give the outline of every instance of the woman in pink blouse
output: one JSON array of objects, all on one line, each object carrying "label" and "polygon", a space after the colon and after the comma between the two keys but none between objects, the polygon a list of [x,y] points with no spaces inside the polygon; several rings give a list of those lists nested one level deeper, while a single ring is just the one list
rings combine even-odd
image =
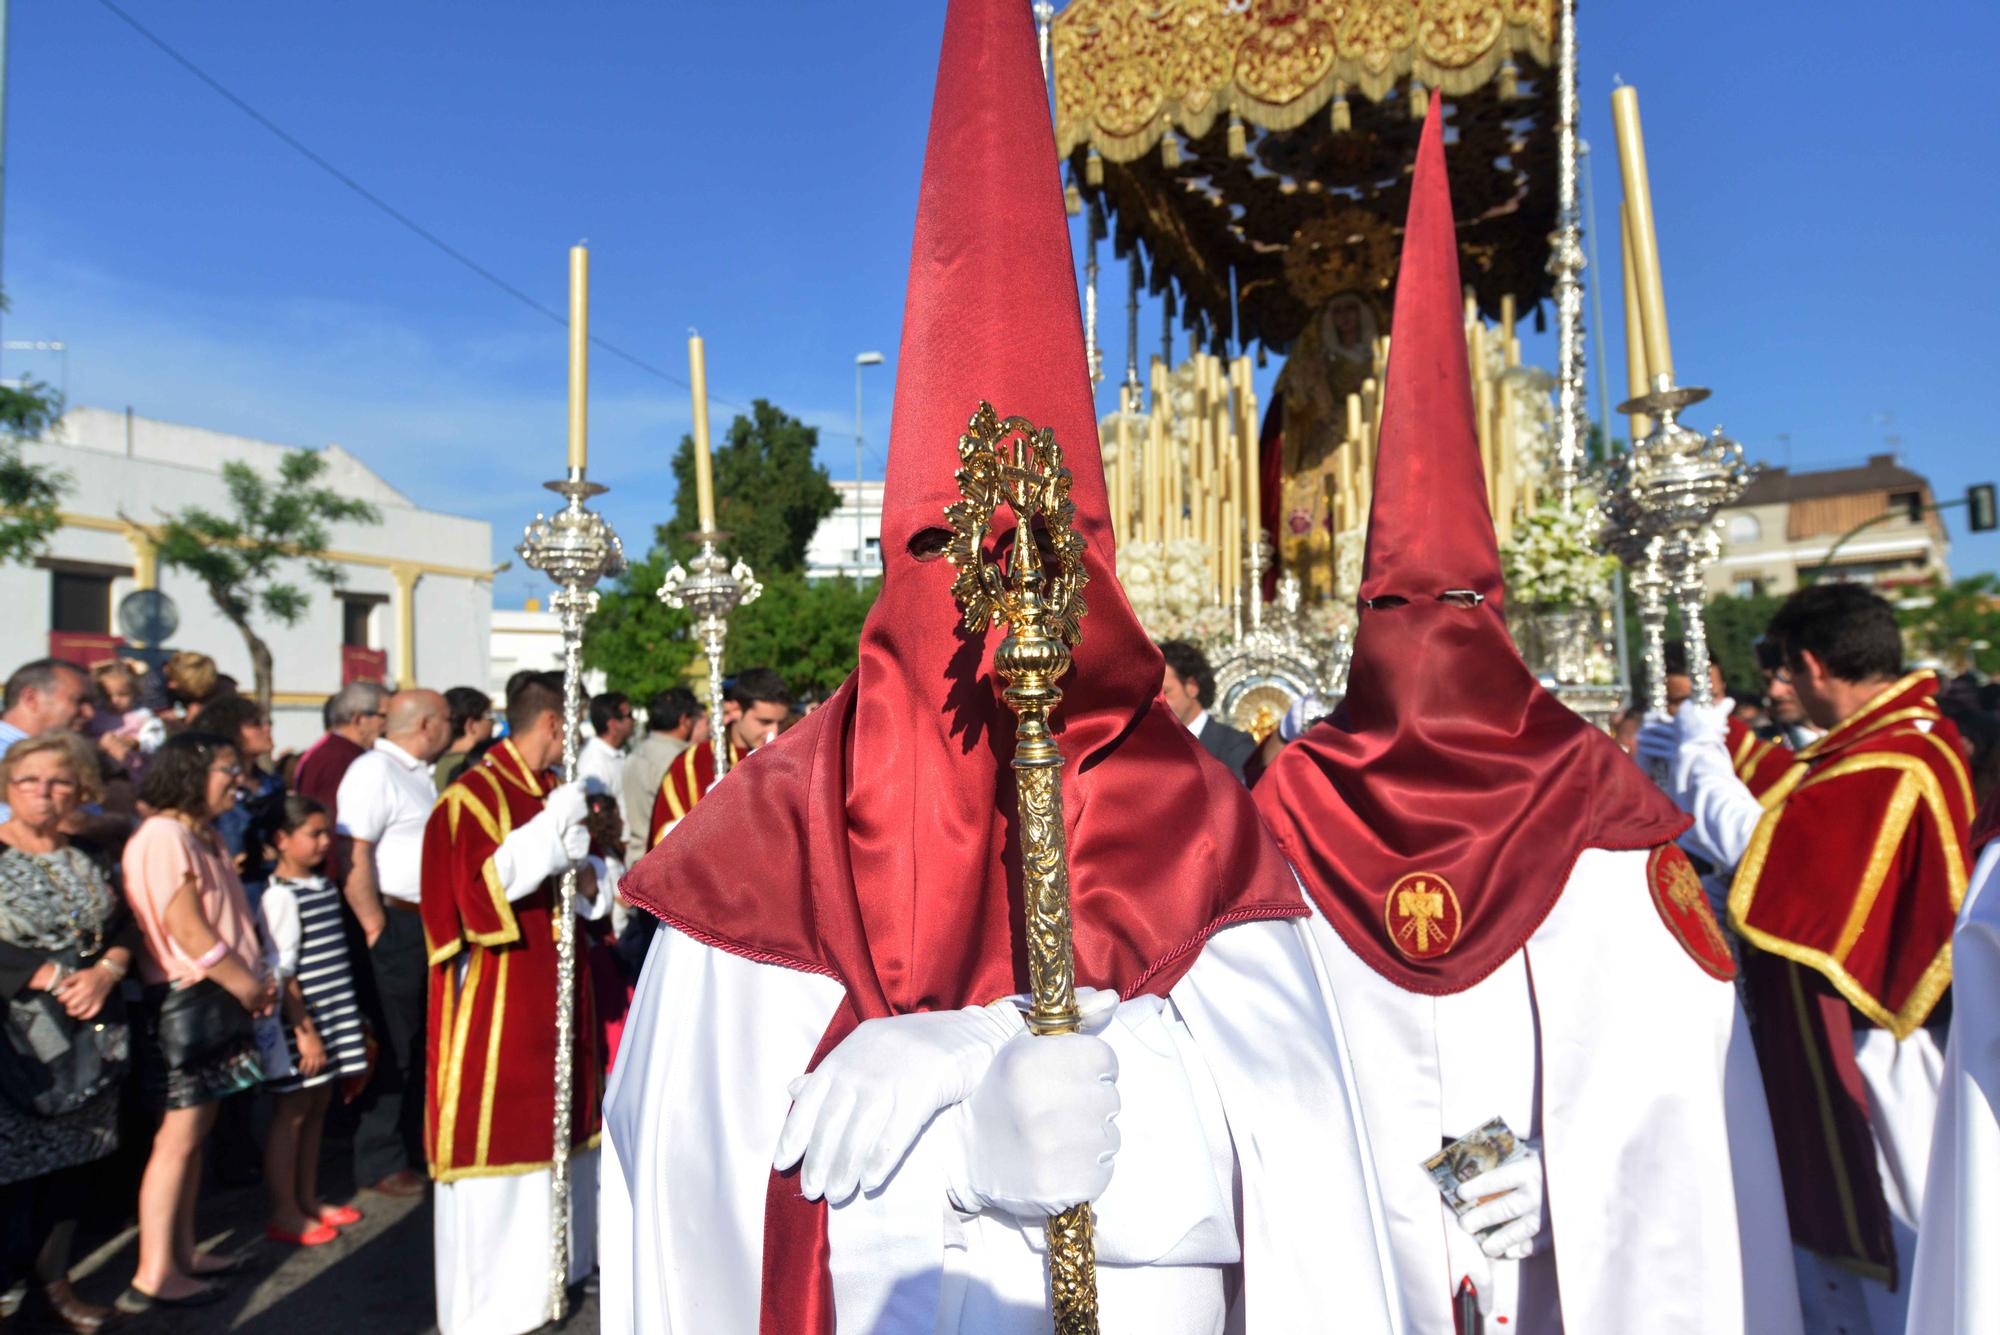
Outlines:
[{"label": "woman in pink blouse", "polygon": [[240,767],[237,752],[226,738],[188,731],[170,738],[150,760],[139,796],[155,814],[142,823],[123,851],[125,893],[146,944],[137,966],[145,988],[139,1061],[140,1078],[163,1117],[139,1189],[139,1266],[118,1307],[127,1312],[210,1304],[223,1296],[222,1286],[207,1279],[235,1272],[242,1262],[196,1252],[194,1218],[203,1143],[214,1123],[220,1098],[257,1085],[262,1075],[251,1019],[272,1010],[276,996],[247,897],[212,822],[233,804]]}]

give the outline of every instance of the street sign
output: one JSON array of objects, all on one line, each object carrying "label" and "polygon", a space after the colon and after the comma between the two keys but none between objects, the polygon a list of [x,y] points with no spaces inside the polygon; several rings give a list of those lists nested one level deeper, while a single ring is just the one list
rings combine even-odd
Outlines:
[{"label": "street sign", "polygon": [[119,603],[116,614],[119,630],[128,643],[141,648],[158,647],[173,636],[179,625],[178,609],[172,599],[158,589],[140,589],[127,594]]}]

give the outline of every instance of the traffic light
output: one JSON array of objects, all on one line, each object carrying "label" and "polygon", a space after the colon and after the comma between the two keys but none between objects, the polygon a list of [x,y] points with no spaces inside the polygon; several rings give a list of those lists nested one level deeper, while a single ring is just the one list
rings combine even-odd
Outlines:
[{"label": "traffic light", "polygon": [[1974,532],[1991,531],[2000,526],[2000,515],[1996,515],[1996,484],[1988,483],[1969,486],[1966,499],[1969,527]]}]

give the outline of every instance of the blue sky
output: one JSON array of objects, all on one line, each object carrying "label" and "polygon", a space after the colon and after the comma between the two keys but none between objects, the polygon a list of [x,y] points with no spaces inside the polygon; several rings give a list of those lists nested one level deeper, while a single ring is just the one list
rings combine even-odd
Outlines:
[{"label": "blue sky", "polygon": [[[587,237],[593,253],[593,330],[680,379],[691,325],[707,338],[712,395],[735,406],[762,395],[821,427],[824,457],[836,476],[852,475],[853,355],[879,348],[890,365],[865,371],[868,473],[878,477],[891,400],[904,279],[943,4],[666,4],[633,2],[283,5],[234,0],[120,0],[140,21],[335,164],[547,306],[563,307],[566,246]],[[6,337],[66,339],[70,400],[304,445],[339,441],[424,505],[490,519],[503,560],[563,459],[564,332],[381,216],[205,88],[93,0],[15,0],[8,46],[5,230]],[[1583,5],[1584,131],[1602,149],[1594,172],[1602,223],[1618,197],[1607,102],[1615,76],[1641,89],[1675,351],[1682,377],[1717,392],[1690,420],[1725,426],[1755,457],[1800,468],[1854,462],[1891,445],[1947,495],[2000,473],[1989,435],[2000,253],[1989,232],[2000,194],[1983,57],[2000,37],[2000,11],[1971,0],[1948,0],[1903,23],[1878,5],[1763,6],[1698,1]],[[672,496],[666,461],[688,422],[687,391],[599,352],[593,359],[592,475],[614,487],[605,507],[630,547],[643,550]],[[1615,397],[1624,366],[1613,231],[1606,229],[1608,369]],[[2000,569],[2000,539],[1968,539],[1953,515],[1955,569]],[[515,567],[497,585],[503,604],[540,591],[539,577]],[[54,358],[14,352],[4,369],[60,378]],[[1122,320],[1104,329],[1108,366],[1122,365]],[[1529,341],[1529,359],[1553,364],[1547,339]]]}]

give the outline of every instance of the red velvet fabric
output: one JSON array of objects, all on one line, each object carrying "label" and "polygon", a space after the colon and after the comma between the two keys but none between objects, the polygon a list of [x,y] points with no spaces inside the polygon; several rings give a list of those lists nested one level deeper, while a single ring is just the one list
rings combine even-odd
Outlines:
[{"label": "red velvet fabric", "polygon": [[[950,592],[954,569],[910,549],[958,497],[956,443],[981,401],[1053,429],[1066,454],[1089,574],[1082,639],[1053,722],[1061,745],[1078,982],[1123,993],[1164,993],[1191,966],[1208,934],[1234,921],[1304,915],[1306,907],[1242,788],[1157,701],[1163,666],[1114,577],[1113,540],[1052,133],[1030,14],[1020,0],[952,0],[947,18],[913,249],[884,501],[884,587],[864,627],[857,672],[801,724],[741,762],[632,873],[627,896],[694,938],[747,958],[836,978],[848,993],[821,1053],[863,1018],[987,1002],[1026,989],[1011,760],[1015,724],[990,667],[1001,632],[967,635]],[[824,1206],[802,1200],[789,1174],[773,1181],[766,1206],[764,1331],[831,1331]]]},{"label": "red velvet fabric", "polygon": [[[1525,942],[1555,904],[1582,848],[1640,849],[1673,840],[1688,822],[1614,743],[1539,686],[1514,649],[1502,616],[1502,580],[1476,439],[1455,240],[1441,135],[1444,110],[1434,96],[1419,148],[1397,288],[1382,428],[1349,692],[1335,714],[1283,751],[1256,789],[1257,804],[1318,906],[1347,943],[1382,976],[1408,990],[1435,995],[1462,991],[1488,975]],[[1393,937],[1391,889],[1414,875],[1427,891],[1444,881],[1458,904],[1449,947],[1414,958]],[[1440,600],[1451,589],[1484,595],[1475,607]]]}]

